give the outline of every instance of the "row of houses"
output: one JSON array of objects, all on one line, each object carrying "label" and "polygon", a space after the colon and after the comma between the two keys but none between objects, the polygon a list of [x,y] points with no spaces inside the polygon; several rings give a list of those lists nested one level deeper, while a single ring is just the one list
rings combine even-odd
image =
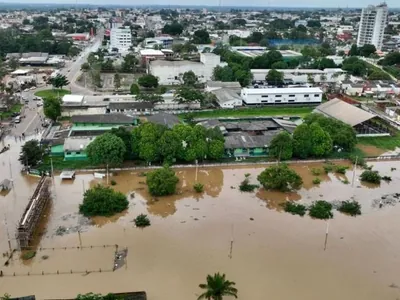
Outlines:
[{"label": "row of houses", "polygon": [[[231,118],[197,119],[197,126],[202,126],[206,128],[219,128],[225,137],[225,157],[242,157],[267,156],[270,143],[277,134],[282,131],[293,133],[297,125],[302,122],[300,117],[244,117],[242,118]],[[140,126],[140,120],[138,116],[132,116],[117,114],[80,115],[76,115],[71,118],[72,125],[68,128],[62,128],[58,125],[49,128],[43,136],[42,143],[50,146],[51,155],[64,157],[64,160],[87,160],[86,148],[97,136],[122,126],[129,128]],[[338,99],[333,99],[316,107],[314,112],[339,120],[353,127],[358,136],[389,136],[388,127],[382,125],[382,120],[376,115],[352,105]],[[170,128],[182,122],[177,116],[161,112],[146,117],[146,119],[141,118],[142,121],[156,123]]]}]

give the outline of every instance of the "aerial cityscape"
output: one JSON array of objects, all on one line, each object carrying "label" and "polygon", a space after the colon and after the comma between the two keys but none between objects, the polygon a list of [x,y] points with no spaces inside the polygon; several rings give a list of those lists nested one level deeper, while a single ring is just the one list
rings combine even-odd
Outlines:
[{"label": "aerial cityscape", "polygon": [[225,1],[199,3],[163,2],[136,3],[101,1],[10,2],[0,3],[0,232],[0,299],[69,299],[92,300],[115,299],[154,300],[225,299],[400,300],[400,228],[397,223],[400,216],[400,81],[400,10],[397,2],[366,3],[362,1],[325,3],[309,2],[265,2],[232,3]]}]

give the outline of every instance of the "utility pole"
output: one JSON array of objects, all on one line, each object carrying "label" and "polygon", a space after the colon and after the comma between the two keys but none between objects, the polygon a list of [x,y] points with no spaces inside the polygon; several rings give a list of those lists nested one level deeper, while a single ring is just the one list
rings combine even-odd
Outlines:
[{"label": "utility pole", "polygon": [[358,161],[358,156],[356,156],[355,163],[353,169],[352,185],[352,187],[354,187],[355,173]]},{"label": "utility pole", "polygon": [[329,229],[329,220],[328,218],[326,229],[325,241],[324,246],[324,251],[326,250],[327,246],[328,237]]},{"label": "utility pole", "polygon": [[54,175],[54,171],[52,158],[50,158],[51,164],[51,177],[54,178],[53,173]]},{"label": "utility pole", "polygon": [[9,158],[9,164],[10,178],[11,182],[13,182],[12,170],[11,163],[11,158]]},{"label": "utility pole", "polygon": [[106,174],[107,180],[106,178],[107,181],[107,186],[109,183],[109,176],[108,163],[107,166]]}]

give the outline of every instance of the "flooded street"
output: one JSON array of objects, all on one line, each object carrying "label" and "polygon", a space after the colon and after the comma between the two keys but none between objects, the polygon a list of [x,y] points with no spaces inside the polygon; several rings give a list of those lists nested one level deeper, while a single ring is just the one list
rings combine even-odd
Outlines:
[{"label": "flooded street", "polygon": [[[73,182],[62,181],[56,176],[52,184],[53,200],[43,227],[47,229],[41,238],[36,257],[29,262],[22,262],[17,254],[6,268],[3,256],[1,269],[6,276],[0,278],[0,294],[8,293],[14,296],[34,294],[40,299],[76,297],[79,293],[93,292],[100,293],[137,291],[145,290],[150,300],[172,299],[181,300],[196,299],[200,292],[198,285],[204,282],[207,274],[222,272],[237,285],[239,299],[259,300],[270,299],[296,299],[335,300],[339,299],[392,300],[400,298],[400,204],[381,208],[372,207],[373,202],[384,195],[399,192],[400,176],[400,162],[371,162],[382,175],[392,176],[392,183],[383,183],[379,186],[366,186],[357,181],[361,170],[356,170],[355,182],[352,187],[352,169],[347,171],[346,175],[320,174],[321,184],[313,186],[311,168],[322,168],[322,164],[297,165],[291,166],[303,177],[304,187],[296,193],[283,194],[260,189],[253,193],[241,193],[238,188],[246,173],[251,173],[250,181],[256,183],[257,176],[266,166],[237,167],[186,169],[176,170],[180,180],[177,196],[153,198],[148,193],[143,172],[148,170],[119,172],[112,177],[117,183],[113,188],[127,194],[130,205],[127,211],[111,218],[96,218],[88,220],[78,215],[78,207],[82,200],[83,191],[98,183],[105,184],[105,180],[94,179],[93,174],[78,174]],[[14,189],[7,194],[0,195],[1,225],[0,249],[3,254],[8,249],[7,230],[13,239],[18,221],[35,188],[38,178],[22,176],[19,172],[20,166],[11,164]],[[329,235],[326,252],[324,246],[327,222],[283,213],[280,204],[288,199],[306,203],[321,199],[329,201],[348,200],[353,198],[362,204],[362,216],[352,218],[335,211],[333,219],[329,221]],[[10,177],[10,158],[18,157],[17,145],[13,145],[9,152],[0,155],[1,180]],[[113,273],[114,244],[128,248],[127,264]],[[132,220],[140,213],[147,213],[152,225],[144,229],[135,228]],[[205,185],[204,193],[195,195],[191,189],[196,179]],[[61,247],[78,247],[81,243],[84,249],[61,249]],[[56,234],[61,225],[65,230],[62,235]],[[14,238],[11,245],[17,246]],[[349,184],[342,183],[347,179]]]}]

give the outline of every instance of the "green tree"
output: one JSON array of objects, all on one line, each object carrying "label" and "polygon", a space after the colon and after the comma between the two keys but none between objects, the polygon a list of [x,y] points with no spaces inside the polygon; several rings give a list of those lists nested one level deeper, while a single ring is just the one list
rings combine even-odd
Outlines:
[{"label": "green tree", "polygon": [[288,132],[284,131],[282,131],[273,138],[269,146],[269,153],[271,156],[280,160],[288,160],[292,158],[293,152],[293,141],[292,137]]},{"label": "green tree", "polygon": [[59,74],[49,79],[49,83],[55,88],[63,88],[63,87],[68,85],[69,83],[69,82],[66,76],[64,75]]},{"label": "green tree", "polygon": [[358,56],[359,54],[359,50],[356,44],[353,44],[350,49],[348,55],[349,56]]},{"label": "green tree", "polygon": [[224,142],[220,140],[211,140],[208,144],[208,152],[207,157],[210,159],[217,160],[221,159],[224,155],[225,151],[224,146]]},{"label": "green tree", "polygon": [[283,73],[276,70],[274,69],[270,69],[267,74],[265,80],[269,83],[267,84],[274,85],[282,85],[283,83],[284,76]]},{"label": "green tree", "polygon": [[262,173],[258,175],[257,179],[263,186],[266,189],[278,190],[284,192],[292,190],[296,190],[300,188],[302,184],[302,180],[300,176],[293,170],[289,168],[285,163],[279,163],[281,164],[271,166],[271,167],[265,169]]},{"label": "green tree", "polygon": [[178,90],[175,95],[175,100],[179,103],[189,103],[200,102],[204,101],[205,97],[203,93],[195,89],[187,87],[183,87],[179,89]]},{"label": "green tree", "polygon": [[114,87],[117,91],[121,86],[121,77],[119,73],[116,73],[114,76]]},{"label": "green tree", "polygon": [[178,177],[176,176],[174,171],[167,166],[164,166],[163,168],[152,171],[147,174],[146,183],[148,187],[150,194],[154,196],[163,196],[175,194],[176,190],[176,186],[179,181]]},{"label": "green tree", "polygon": [[164,101],[162,95],[153,93],[145,93],[141,92],[136,95],[136,100],[141,101],[154,103],[153,104],[159,103]]},{"label": "green tree", "polygon": [[200,29],[200,30],[195,31],[192,37],[192,43],[197,44],[210,44],[211,42],[210,37],[208,31],[204,29]]},{"label": "green tree", "polygon": [[158,78],[150,74],[146,74],[148,75],[144,75],[140,77],[139,76],[138,83],[139,85],[146,88],[154,88],[158,87]]},{"label": "green tree", "polygon": [[194,86],[195,85],[197,81],[197,77],[193,71],[188,71],[183,74],[182,79],[184,83],[184,85],[190,86]]},{"label": "green tree", "polygon": [[133,73],[135,70],[135,68],[138,63],[138,59],[132,54],[127,54],[124,58],[123,62],[121,66],[121,72],[128,73]]},{"label": "green tree", "polygon": [[86,149],[86,152],[90,162],[95,165],[109,165],[114,166],[121,165],[123,161],[126,152],[126,148],[123,140],[119,137],[109,132],[96,137],[94,141],[89,144]]},{"label": "green tree", "polygon": [[125,127],[120,126],[120,127],[111,129],[110,133],[113,134],[118,137],[122,140],[125,146],[125,150],[126,149],[124,158],[128,160],[133,158],[132,155],[132,136],[130,131]]},{"label": "green tree", "polygon": [[320,157],[328,155],[332,150],[332,140],[329,134],[330,133],[325,132],[317,123],[312,123],[309,127],[310,132],[311,144],[311,154],[316,157]]},{"label": "green tree", "polygon": [[392,79],[390,75],[387,73],[383,71],[379,70],[374,70],[368,77],[369,80],[390,80]]},{"label": "green tree", "polygon": [[43,107],[45,116],[50,119],[54,121],[56,121],[59,116],[61,116],[62,107],[61,103],[62,104],[60,99],[55,97],[46,97],[44,100],[44,105]]},{"label": "green tree", "polygon": [[148,122],[141,125],[140,136],[139,153],[139,157],[147,162],[161,161],[161,150],[159,146],[159,142],[163,134],[167,127],[156,124],[150,123]]},{"label": "green tree", "polygon": [[41,160],[43,155],[43,151],[40,145],[38,140],[32,140],[27,142],[23,145],[20,153],[19,160],[24,166],[30,166],[32,167],[37,165],[40,160]]},{"label": "green tree", "polygon": [[212,276],[208,274],[206,281],[208,282],[205,284],[200,284],[199,286],[202,290],[206,290],[198,297],[198,300],[204,299],[211,300],[222,300],[224,296],[232,296],[237,299],[238,290],[234,287],[236,283],[226,280],[225,274],[216,273]]},{"label": "green tree", "polygon": [[182,146],[182,142],[179,137],[177,133],[171,130],[166,130],[161,137],[160,142],[159,140],[160,153],[164,160],[164,162],[171,163],[178,157],[178,154],[181,150]]},{"label": "green tree", "polygon": [[89,63],[86,62],[81,65],[81,70],[84,72],[86,72],[90,70],[90,66]]},{"label": "green tree", "polygon": [[310,156],[312,152],[312,146],[310,130],[308,125],[306,124],[300,124],[302,125],[297,126],[293,133],[293,154],[295,157],[302,158],[306,158]]},{"label": "green tree", "polygon": [[111,216],[115,214],[123,211],[128,208],[129,203],[126,196],[123,193],[114,191],[112,188],[99,185],[85,191],[83,201],[83,203],[79,205],[79,212],[87,217],[96,216]]},{"label": "green tree", "polygon": [[222,66],[218,66],[214,68],[213,73],[213,80],[219,81],[228,82],[234,81],[235,78],[232,69],[228,66],[220,67]]},{"label": "green tree", "polygon": [[176,35],[180,35],[183,31],[183,26],[179,23],[175,21],[170,24],[165,24],[162,30],[163,35],[164,34],[167,34],[175,36]]},{"label": "green tree", "polygon": [[376,47],[374,45],[370,44],[366,44],[359,48],[359,55],[364,57],[368,57],[376,52]]},{"label": "green tree", "polygon": [[130,94],[135,95],[139,94],[140,93],[140,89],[138,85],[139,84],[133,83],[132,83],[130,87]]},{"label": "green tree", "polygon": [[286,69],[288,68],[288,64],[286,62],[282,61],[279,61],[274,63],[271,66],[272,69]]}]

